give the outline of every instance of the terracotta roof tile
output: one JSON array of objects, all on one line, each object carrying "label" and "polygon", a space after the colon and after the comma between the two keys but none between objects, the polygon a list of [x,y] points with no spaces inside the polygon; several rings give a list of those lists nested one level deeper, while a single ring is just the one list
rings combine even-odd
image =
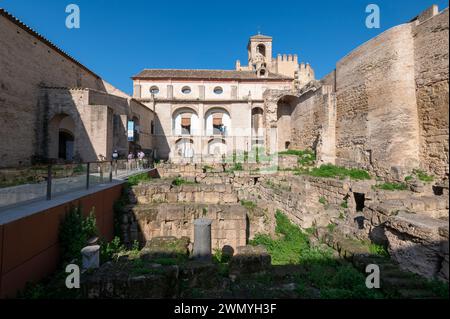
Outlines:
[{"label": "terracotta roof tile", "polygon": [[269,73],[267,78],[261,78],[257,77],[256,73],[252,71],[219,70],[206,70],[184,69],[145,69],[138,74],[132,77],[133,79],[152,78],[172,78],[195,79],[219,79],[242,80],[259,80],[263,79],[274,80],[292,80],[292,78],[282,75],[273,73]]}]

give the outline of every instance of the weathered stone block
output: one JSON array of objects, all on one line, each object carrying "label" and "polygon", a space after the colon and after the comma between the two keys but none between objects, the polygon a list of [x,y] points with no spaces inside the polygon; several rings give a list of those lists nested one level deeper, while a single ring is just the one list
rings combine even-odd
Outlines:
[{"label": "weathered stone block", "polygon": [[266,249],[262,246],[241,246],[237,248],[237,252],[232,258],[230,262],[230,274],[236,275],[245,274],[250,274],[258,272],[266,271],[270,268],[271,264],[271,258]]}]

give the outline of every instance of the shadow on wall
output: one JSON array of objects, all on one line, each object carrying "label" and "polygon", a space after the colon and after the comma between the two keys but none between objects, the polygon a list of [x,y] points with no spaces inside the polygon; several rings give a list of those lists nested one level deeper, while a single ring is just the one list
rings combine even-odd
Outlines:
[{"label": "shadow on wall", "polygon": [[292,118],[292,114],[299,103],[298,97],[291,95],[285,95],[278,100],[277,105],[277,124],[278,150],[286,150],[290,147],[292,140],[292,133],[291,131],[293,126],[291,122]]},{"label": "shadow on wall", "polygon": [[[89,134],[79,110],[84,92],[83,90],[71,91],[67,89],[41,89],[41,93],[36,110],[37,121],[36,122],[36,128],[38,141],[35,145],[35,156],[34,161],[38,162],[50,160],[57,160],[92,161],[97,159],[97,155],[90,139]],[[74,98],[78,97],[78,105]],[[84,111],[89,113],[89,110]]]},{"label": "shadow on wall", "polygon": [[[65,89],[43,88],[36,109],[37,116],[36,129],[38,141],[35,145],[35,155],[34,160],[37,162],[51,160],[82,162],[98,160],[103,157],[107,159],[111,157],[113,148],[129,149],[125,135],[126,131],[124,121],[116,120],[114,108],[121,107],[122,101],[117,102],[113,96],[92,92],[88,89]],[[120,140],[115,136],[124,136]],[[120,110],[119,114],[127,112]]]},{"label": "shadow on wall", "polygon": [[171,132],[164,132],[164,129],[160,120],[158,116],[159,115],[155,113],[154,122],[154,134],[155,138],[154,142],[155,144],[154,148],[156,153],[155,155],[155,159],[160,160],[168,160],[169,158],[170,148],[168,138],[172,136]]}]

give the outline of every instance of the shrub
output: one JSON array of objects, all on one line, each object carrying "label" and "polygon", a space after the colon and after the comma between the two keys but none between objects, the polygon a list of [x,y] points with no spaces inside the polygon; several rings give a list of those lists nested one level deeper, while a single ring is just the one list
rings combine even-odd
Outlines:
[{"label": "shrub", "polygon": [[235,163],[233,167],[232,168],[233,171],[242,171],[243,169],[242,163]]},{"label": "shrub", "polygon": [[309,166],[313,165],[316,159],[316,157],[315,153],[311,150],[287,150],[279,153],[277,154],[282,155],[296,155],[298,158],[298,164],[301,166]]},{"label": "shrub", "polygon": [[195,183],[186,180],[180,177],[176,177],[172,182],[172,185],[177,186],[179,186],[185,184],[193,184]]},{"label": "shrub", "polygon": [[276,240],[265,234],[257,234],[250,244],[255,245],[264,245],[272,257],[272,262],[274,265],[293,264],[298,264],[301,259],[301,255],[309,246],[308,236],[301,231],[299,227],[291,223],[287,217],[282,212],[278,210],[275,215],[276,219],[276,227],[275,232],[284,238]]},{"label": "shrub", "polygon": [[249,210],[252,210],[256,208],[257,207],[256,203],[252,202],[254,201],[241,200],[240,204]]},{"label": "shrub", "polygon": [[348,208],[348,203],[346,200],[344,201],[339,205],[343,208]]},{"label": "shrub", "polygon": [[70,262],[74,259],[81,262],[81,249],[86,246],[88,239],[97,235],[96,221],[95,214],[95,209],[93,208],[88,217],[84,218],[82,215],[82,211],[81,207],[74,207],[68,212],[60,225],[59,236],[61,251],[61,257],[63,262]]},{"label": "shrub", "polygon": [[122,244],[120,238],[116,236],[112,241],[108,243],[106,242],[102,242],[100,246],[100,261],[103,263],[107,261],[112,260],[114,256],[121,253],[126,251],[126,249]]},{"label": "shrub", "polygon": [[325,197],[321,196],[319,199],[319,203],[320,203],[325,206],[329,205],[328,204],[328,202]]},{"label": "shrub", "polygon": [[430,175],[426,175],[428,174],[424,171],[419,169],[414,169],[413,172],[419,179],[420,180],[424,182],[432,182],[434,179],[434,177]]},{"label": "shrub", "polygon": [[389,257],[389,253],[388,252],[384,246],[373,243],[370,243],[369,246],[369,250],[371,254],[378,255],[384,257]]},{"label": "shrub", "polygon": [[336,226],[336,224],[331,223],[327,225],[327,228],[330,233],[333,232]]},{"label": "shrub", "polygon": [[139,174],[133,175],[128,178],[128,186],[133,186],[137,185],[142,182],[151,180],[151,177],[147,174],[149,173],[143,173]]}]

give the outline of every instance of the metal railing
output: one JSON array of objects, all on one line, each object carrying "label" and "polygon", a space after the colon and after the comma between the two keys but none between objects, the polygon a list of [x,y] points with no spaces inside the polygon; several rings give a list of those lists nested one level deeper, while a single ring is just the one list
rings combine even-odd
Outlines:
[{"label": "metal railing", "polygon": [[56,196],[73,191],[87,190],[97,185],[104,185],[113,182],[115,179],[120,180],[144,170],[152,168],[152,162],[147,158],[142,159],[126,159],[106,161],[100,161],[71,164],[52,164],[36,166],[18,169],[11,169],[6,172],[0,172],[2,179],[0,186],[0,211],[16,205],[31,201],[40,200],[50,200]]}]

